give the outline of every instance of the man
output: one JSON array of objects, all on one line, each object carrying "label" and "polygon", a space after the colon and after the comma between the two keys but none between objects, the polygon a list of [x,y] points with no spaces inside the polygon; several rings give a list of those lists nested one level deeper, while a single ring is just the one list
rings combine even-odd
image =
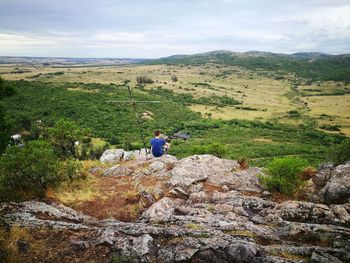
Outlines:
[{"label": "man", "polygon": [[159,157],[163,155],[164,148],[166,148],[166,150],[169,148],[170,144],[166,143],[166,141],[164,139],[160,138],[160,131],[158,130],[157,129],[154,133],[155,137],[150,141],[151,145],[151,151],[154,157]]}]

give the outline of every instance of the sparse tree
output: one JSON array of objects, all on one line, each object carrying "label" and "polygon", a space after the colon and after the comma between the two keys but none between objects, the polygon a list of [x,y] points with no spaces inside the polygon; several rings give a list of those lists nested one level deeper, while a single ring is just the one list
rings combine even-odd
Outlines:
[{"label": "sparse tree", "polygon": [[55,126],[49,130],[49,135],[51,142],[55,148],[62,158],[66,158],[72,155],[74,158],[78,158],[78,151],[77,147],[76,142],[81,142],[83,138],[83,133],[81,129],[75,122],[68,120],[64,119],[60,119],[60,120],[56,122]]}]

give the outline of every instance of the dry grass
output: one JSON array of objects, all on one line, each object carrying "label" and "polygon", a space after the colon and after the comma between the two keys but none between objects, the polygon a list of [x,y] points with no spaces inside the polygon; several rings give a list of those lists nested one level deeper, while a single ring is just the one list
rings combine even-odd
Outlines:
[{"label": "dry grass", "polygon": [[23,262],[22,259],[23,253],[21,256],[21,253],[18,248],[18,241],[28,242],[26,243],[30,244],[30,248],[27,249],[31,249],[35,248],[34,244],[33,243],[33,239],[27,230],[27,229],[19,227],[20,226],[12,226],[9,231],[0,228],[0,250],[2,250],[5,252],[5,256],[4,261],[0,261],[2,262],[15,263]]},{"label": "dry grass", "polygon": [[[350,93],[345,95],[337,96],[315,96],[304,98],[308,105],[311,111],[307,114],[313,117],[319,118],[319,124],[340,125],[342,126],[341,129],[342,132],[349,136],[350,134]],[[329,117],[321,118],[322,113],[331,116]]]},{"label": "dry grass", "polygon": [[85,179],[76,180],[71,183],[64,183],[55,189],[50,189],[46,192],[46,196],[51,199],[53,199],[65,204],[70,204],[74,203],[74,204],[78,205],[84,202],[90,201],[102,196],[98,188],[96,177],[92,175],[88,175]]},{"label": "dry grass", "polygon": [[224,232],[227,234],[229,234],[235,236],[241,236],[253,238],[255,237],[255,234],[252,232],[248,230],[229,230]]},{"label": "dry grass", "polygon": [[189,229],[196,230],[203,230],[204,228],[204,226],[198,224],[192,223],[188,223],[190,224],[185,224],[184,227]]}]

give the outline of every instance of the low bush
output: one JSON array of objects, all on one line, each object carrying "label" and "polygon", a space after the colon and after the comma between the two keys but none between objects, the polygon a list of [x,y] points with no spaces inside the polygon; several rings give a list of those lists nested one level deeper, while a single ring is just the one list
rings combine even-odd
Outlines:
[{"label": "low bush", "polygon": [[0,159],[0,199],[6,200],[11,199],[23,199],[23,193],[35,196],[42,196],[48,187],[56,185],[61,179],[57,174],[59,166],[59,162],[50,144],[44,141],[32,141],[27,143],[24,147],[14,146],[8,147],[3,155]]},{"label": "low bush", "polygon": [[267,167],[267,176],[261,176],[260,178],[263,184],[268,190],[273,191],[280,192],[288,195],[292,197],[301,186],[302,186],[303,182],[298,176],[304,171],[308,164],[306,160],[296,157],[286,157],[284,158],[277,158],[270,162]]},{"label": "low bush", "polygon": [[333,147],[332,151],[331,149],[330,157],[331,161],[336,165],[342,164],[350,160],[350,139],[345,139],[339,144]]},{"label": "low bush", "polygon": [[340,131],[340,125],[328,125],[324,124],[326,125],[320,125],[319,128],[324,130],[333,131]]},{"label": "low bush", "polygon": [[204,145],[200,145],[202,146],[196,145],[198,146],[193,146],[191,150],[192,150],[193,154],[211,154],[220,158],[224,157],[227,153],[227,147],[219,143],[210,143],[212,144]]},{"label": "low bush", "polygon": [[80,179],[82,174],[81,172],[82,166],[81,162],[75,159],[71,158],[67,158],[67,159],[60,163],[58,173],[59,178],[63,181],[68,180],[71,182],[76,179]]},{"label": "low bush", "polygon": [[155,82],[152,79],[146,76],[138,76],[136,79],[137,84],[142,85],[148,84],[152,84]]}]

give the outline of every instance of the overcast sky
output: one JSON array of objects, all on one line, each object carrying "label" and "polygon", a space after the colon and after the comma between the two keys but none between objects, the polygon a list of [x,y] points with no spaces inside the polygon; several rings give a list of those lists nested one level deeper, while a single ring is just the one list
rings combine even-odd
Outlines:
[{"label": "overcast sky", "polygon": [[0,0],[0,55],[35,56],[96,57],[115,57],[152,58],[180,54],[190,54],[216,50],[247,51],[254,50],[287,53],[314,51],[336,54],[350,53],[350,0],[292,0],[288,1],[276,0],[57,0]]}]

